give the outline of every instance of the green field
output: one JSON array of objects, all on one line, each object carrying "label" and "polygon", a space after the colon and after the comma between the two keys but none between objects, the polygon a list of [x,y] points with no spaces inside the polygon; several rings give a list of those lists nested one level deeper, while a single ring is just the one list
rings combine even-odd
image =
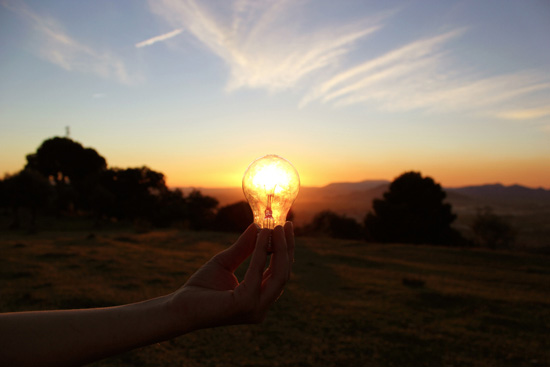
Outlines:
[{"label": "green field", "polygon": [[[550,366],[550,256],[523,252],[508,252],[405,245],[373,245],[362,242],[299,237],[297,243],[294,276],[262,325],[234,326],[200,331],[98,362],[95,366]],[[137,301],[171,292],[180,286],[201,264],[236,240],[236,234],[168,230],[137,234],[131,231],[75,232],[47,232],[31,235],[0,232],[0,312],[8,311],[107,306]]]}]

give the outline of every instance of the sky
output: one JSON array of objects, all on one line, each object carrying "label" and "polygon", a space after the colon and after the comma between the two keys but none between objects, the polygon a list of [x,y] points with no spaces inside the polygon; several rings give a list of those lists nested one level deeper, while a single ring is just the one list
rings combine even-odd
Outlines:
[{"label": "sky", "polygon": [[24,1],[0,0],[0,174],[12,174],[24,168],[26,155],[35,152],[43,141],[54,136],[68,136],[105,157],[109,167],[147,167],[165,174],[169,186],[218,187],[240,186],[243,173],[254,159],[267,154],[278,154],[295,164],[304,186],[322,186],[332,182],[354,182],[371,179],[392,179],[407,171],[418,171],[447,187],[498,183],[550,188],[550,3],[546,0],[506,1],[446,1],[290,0],[286,1],[98,0],[90,1],[56,0]]}]

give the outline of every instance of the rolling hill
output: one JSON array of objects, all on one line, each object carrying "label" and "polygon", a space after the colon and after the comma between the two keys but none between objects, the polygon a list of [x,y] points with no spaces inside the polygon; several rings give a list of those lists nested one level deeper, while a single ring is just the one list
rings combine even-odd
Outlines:
[{"label": "rolling hill", "polygon": [[[486,185],[444,188],[447,194],[447,201],[453,206],[453,212],[457,214],[457,219],[454,224],[456,228],[468,235],[472,221],[480,208],[490,207],[494,213],[505,218],[517,231],[517,241],[521,246],[532,247],[543,247],[550,246],[550,191],[542,188],[531,188],[519,185],[488,184]],[[372,200],[383,197],[391,182],[383,180],[365,180],[367,181],[334,183],[321,187],[302,187],[293,208],[295,225],[301,226],[310,222],[316,214],[324,210],[330,210],[342,215],[353,218],[361,223],[367,212],[372,209]],[[198,188],[203,194],[215,197],[219,200],[220,207],[226,205],[245,200],[241,188]],[[183,192],[189,192],[192,188],[183,188]]]},{"label": "rolling hill", "polygon": [[[350,182],[334,183],[321,187],[302,187],[293,208],[296,224],[304,224],[311,220],[316,213],[325,210],[331,210],[337,213],[361,220],[372,207],[372,201],[377,198],[382,198],[384,192],[388,190],[390,182],[385,180],[367,180],[359,182]],[[495,212],[505,215],[512,215],[537,210],[550,210],[550,191],[542,188],[531,188],[519,185],[488,184],[488,185],[469,186],[452,188],[444,188],[447,194],[447,200],[458,214],[470,214],[482,207],[491,207]],[[244,200],[241,188],[198,188],[203,194],[216,197],[222,206]],[[184,192],[189,192],[192,188],[183,188]]]}]

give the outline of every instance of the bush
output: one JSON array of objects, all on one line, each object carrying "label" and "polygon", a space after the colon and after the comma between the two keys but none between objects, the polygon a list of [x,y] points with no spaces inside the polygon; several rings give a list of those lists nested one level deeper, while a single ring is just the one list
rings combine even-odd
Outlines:
[{"label": "bush", "polygon": [[234,232],[243,232],[254,220],[252,211],[248,203],[244,201],[242,201],[225,206],[219,209],[214,220],[214,229],[219,231]]},{"label": "bush", "polygon": [[355,219],[339,215],[331,211],[327,210],[316,214],[312,221],[305,229],[305,233],[311,235],[326,235],[334,238],[347,239],[358,239],[362,238],[363,228]]},{"label": "bush", "polygon": [[472,225],[472,230],[475,236],[474,240],[477,245],[493,249],[500,248],[508,248],[512,246],[515,240],[515,232],[511,225],[502,218],[494,214],[490,207],[479,208]]},{"label": "bush", "polygon": [[54,196],[53,188],[49,181],[37,171],[30,169],[25,169],[14,175],[5,177],[2,182],[0,196],[0,205],[11,208],[13,217],[9,228],[17,229],[21,226],[19,209],[26,209],[29,213],[29,219],[28,228],[31,232],[36,230],[37,210],[48,207]]}]

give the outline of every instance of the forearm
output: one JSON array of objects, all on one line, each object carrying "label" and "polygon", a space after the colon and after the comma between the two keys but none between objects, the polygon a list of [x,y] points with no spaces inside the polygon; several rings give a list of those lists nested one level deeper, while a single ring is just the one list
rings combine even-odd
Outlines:
[{"label": "forearm", "polygon": [[50,365],[61,366],[71,366],[80,365],[135,348],[168,339],[187,332],[182,315],[175,314],[170,306],[170,295],[143,302],[108,308],[0,314],[0,364],[14,366],[46,366]]},{"label": "forearm", "polygon": [[[169,295],[138,303],[115,307],[92,309],[14,313],[0,314],[0,366],[74,366],[81,365],[142,346],[166,340],[197,329],[233,324],[261,322],[269,307],[280,295],[290,272],[294,249],[292,226],[289,221],[284,228],[278,226],[273,231],[273,250],[268,270],[264,272],[267,258],[267,245],[271,234],[270,230],[264,229],[259,232],[255,225],[251,224],[235,244],[215,256],[195,273],[182,288]],[[243,280],[240,284],[234,272],[249,255],[251,260]]]}]

